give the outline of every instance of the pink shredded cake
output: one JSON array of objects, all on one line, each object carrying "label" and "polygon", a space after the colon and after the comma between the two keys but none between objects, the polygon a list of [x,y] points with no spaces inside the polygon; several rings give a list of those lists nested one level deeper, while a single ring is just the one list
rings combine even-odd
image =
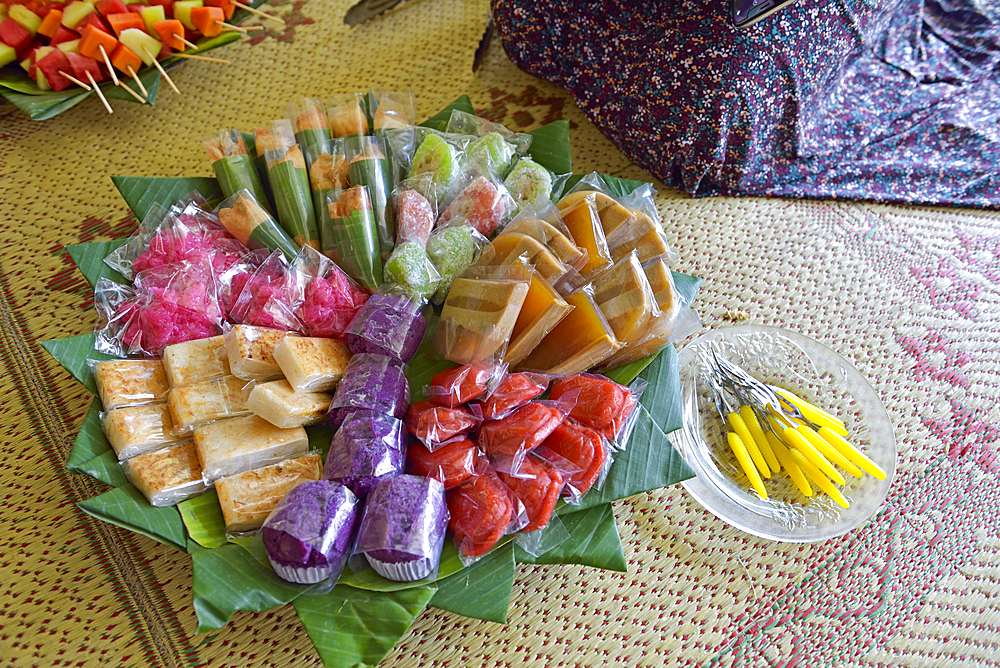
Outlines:
[{"label": "pink shredded cake", "polygon": [[252,275],[242,272],[233,276],[230,285],[230,294],[239,296],[229,314],[237,323],[290,331],[302,331],[303,327],[295,315],[295,291],[284,271],[279,271],[264,267]]},{"label": "pink shredded cake", "polygon": [[153,236],[146,251],[134,259],[132,266],[136,273],[153,268],[184,261],[192,261],[202,257],[210,259],[214,270],[219,274],[237,262],[246,249],[240,242],[230,236],[225,230],[208,228],[196,231],[175,228],[162,231]]},{"label": "pink shredded cake", "polygon": [[368,298],[368,294],[355,285],[344,273],[338,270],[326,278],[317,277],[310,280],[305,289],[304,300],[296,312],[310,336],[332,338],[339,338]]}]

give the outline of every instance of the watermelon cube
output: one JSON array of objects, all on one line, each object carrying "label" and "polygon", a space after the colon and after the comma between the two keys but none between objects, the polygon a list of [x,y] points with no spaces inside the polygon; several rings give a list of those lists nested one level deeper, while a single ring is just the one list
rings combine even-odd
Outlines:
[{"label": "watermelon cube", "polygon": [[101,81],[106,78],[97,61],[77,53],[68,53],[65,54],[73,76],[81,81],[88,82],[87,72],[91,74],[95,82]]},{"label": "watermelon cube", "polygon": [[36,69],[42,72],[47,82],[54,91],[61,91],[73,84],[71,81],[61,74],[61,72],[68,72],[70,68],[66,55],[60,49],[54,49],[36,62]]},{"label": "watermelon cube", "polygon": [[95,5],[96,10],[103,16],[107,18],[112,15],[116,14],[125,13],[128,11],[126,5],[120,0],[99,0]]},{"label": "watermelon cube", "polygon": [[30,61],[28,71],[29,78],[36,78],[36,67],[37,63],[51,52],[58,50],[50,46],[41,46],[32,50],[30,57]]},{"label": "watermelon cube", "polygon": [[80,35],[76,32],[60,25],[50,40],[50,46],[57,46],[62,43],[80,39]]},{"label": "watermelon cube", "polygon": [[20,55],[28,49],[32,41],[32,34],[12,17],[9,16],[0,22],[0,41],[14,49],[16,53]]},{"label": "watermelon cube", "polygon": [[106,22],[102,19],[98,13],[95,12],[88,15],[77,24],[75,30],[81,33],[86,30],[87,26],[93,26],[94,28],[110,35],[112,31]]}]

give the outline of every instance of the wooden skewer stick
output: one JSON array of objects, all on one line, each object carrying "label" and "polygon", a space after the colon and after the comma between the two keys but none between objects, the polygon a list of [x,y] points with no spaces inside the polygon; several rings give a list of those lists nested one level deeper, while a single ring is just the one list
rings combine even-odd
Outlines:
[{"label": "wooden skewer stick", "polygon": [[148,97],[149,96],[148,92],[136,73],[133,68],[129,64],[128,69],[129,73],[135,81],[141,92],[144,97]]},{"label": "wooden skewer stick", "polygon": [[87,90],[91,90],[91,86],[88,84],[62,71],[58,73],[73,83]]},{"label": "wooden skewer stick", "polygon": [[124,89],[139,101],[140,103],[145,104],[146,100],[141,96],[133,90],[122,80],[119,84],[120,87]]},{"label": "wooden skewer stick", "polygon": [[103,45],[99,45],[100,51],[105,61],[107,67],[110,73],[112,80],[116,86],[120,85],[120,82],[115,72],[115,68],[113,66]]},{"label": "wooden skewer stick", "polygon": [[180,52],[176,52],[171,54],[172,57],[178,57],[205,61],[229,65],[231,61],[222,59],[191,54],[187,54]]},{"label": "wooden skewer stick", "polygon": [[221,25],[221,29],[224,31],[234,31],[246,34],[249,30],[245,28],[229,24],[219,21],[216,22]]},{"label": "wooden skewer stick", "polygon": [[248,5],[233,0],[232,4],[254,14],[281,24],[285,25],[286,22],[282,19],[266,13]]},{"label": "wooden skewer stick", "polygon": [[198,45],[186,39],[182,36],[176,35],[177,39],[178,39],[188,47],[196,50],[199,48]]},{"label": "wooden skewer stick", "polygon": [[113,114],[113,110],[108,102],[103,93],[97,85],[91,73],[88,70],[86,73],[91,85],[98,96],[106,108],[109,114]]},{"label": "wooden skewer stick", "polygon": [[179,95],[181,94],[179,90],[166,72],[156,59],[154,55],[150,53],[149,49],[144,44],[142,47],[147,56],[152,60],[153,64],[168,83],[174,92]]}]

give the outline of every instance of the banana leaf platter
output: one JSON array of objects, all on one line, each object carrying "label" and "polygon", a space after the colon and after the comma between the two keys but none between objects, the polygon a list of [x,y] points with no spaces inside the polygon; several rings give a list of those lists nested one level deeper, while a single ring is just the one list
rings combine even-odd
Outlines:
[{"label": "banana leaf platter", "polygon": [[[193,599],[199,634],[224,627],[236,610],[257,612],[291,603],[325,666],[378,665],[428,605],[465,616],[502,623],[506,620],[517,564],[576,564],[622,572],[628,570],[612,506],[613,501],[680,482],[694,474],[668,440],[668,434],[681,426],[677,353],[670,345],[660,353],[607,372],[610,378],[625,384],[639,375],[648,382],[628,448],[617,455],[603,488],[589,492],[578,505],[563,505],[557,512],[570,538],[535,558],[508,540],[497,545],[486,557],[464,568],[451,540],[447,540],[436,582],[399,583],[347,570],[331,592],[321,595],[306,594],[303,587],[286,583],[260,564],[250,541],[229,541],[214,491],[184,502],[177,507],[155,508],[127,481],[101,429],[99,399],[94,399],[84,419],[67,462],[67,470],[103,481],[109,490],[78,505],[86,513],[190,554],[193,568]],[[167,206],[194,189],[210,200],[222,196],[213,178],[114,177],[115,184],[140,221],[154,202]],[[532,158],[556,173],[572,172],[569,123],[558,121],[533,131]],[[93,333],[43,342],[43,347],[77,380],[95,392],[85,360],[102,357],[94,351]],[[124,240],[108,240],[70,246],[68,252],[91,286],[101,277],[122,280],[102,260]],[[421,350],[408,368],[410,386],[419,387],[451,362],[432,359]],[[675,272],[676,286],[686,304],[692,303],[702,279]],[[463,96],[424,125],[441,128],[453,108],[474,113],[470,98]],[[329,445],[332,433],[323,427],[309,427],[311,445],[323,452]],[[622,196],[641,184],[608,176],[604,178],[611,191]]]},{"label": "banana leaf platter", "polygon": [[[65,112],[96,93],[74,86],[58,92],[41,90],[15,62],[0,69],[0,95],[34,120],[47,120]],[[188,49],[185,53],[189,55],[202,54],[241,39],[241,33],[233,31],[209,38],[203,37],[196,44],[198,49]],[[148,92],[147,104],[155,104],[159,91],[162,75],[155,67],[146,65],[136,73]],[[140,103],[127,92],[109,80],[99,84],[102,93],[109,99],[124,100],[138,104]],[[170,57],[159,62],[162,67],[167,71],[185,61],[181,57]],[[236,24],[252,15],[246,10],[237,9],[230,22]],[[255,7],[266,0],[248,0],[247,5]]]}]

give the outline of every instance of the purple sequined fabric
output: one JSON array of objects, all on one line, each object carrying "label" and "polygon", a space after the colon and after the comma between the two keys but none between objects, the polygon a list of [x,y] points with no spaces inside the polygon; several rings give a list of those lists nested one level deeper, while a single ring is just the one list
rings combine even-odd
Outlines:
[{"label": "purple sequined fabric", "polygon": [[566,89],[596,126],[635,162],[668,184],[696,195],[768,195],[792,197],[840,198],[1000,207],[1000,4],[995,0],[868,0],[803,0],[744,30],[730,27],[730,0],[651,1],[493,0],[493,16],[506,52],[519,67]]}]

